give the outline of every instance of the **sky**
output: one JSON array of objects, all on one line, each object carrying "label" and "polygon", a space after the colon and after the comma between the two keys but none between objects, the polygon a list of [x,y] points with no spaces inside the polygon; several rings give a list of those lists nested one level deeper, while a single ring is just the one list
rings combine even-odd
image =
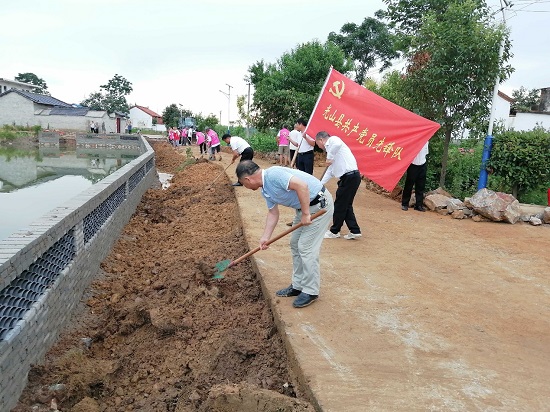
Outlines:
[{"label": "sky", "polygon": [[[272,63],[299,45],[316,39],[324,43],[331,31],[338,32],[347,21],[360,24],[365,17],[373,17],[376,10],[385,8],[382,0],[203,0],[199,1],[173,0],[154,1],[148,0],[29,0],[4,2],[0,16],[0,78],[12,79],[20,73],[30,72],[45,80],[52,96],[68,103],[79,103],[118,73],[132,83],[133,91],[127,98],[129,104],[146,106],[160,114],[169,105],[174,103],[195,113],[221,115],[222,124],[227,124],[228,114],[233,122],[237,118],[236,95],[248,95],[248,87],[244,79],[250,66],[261,60]],[[550,87],[550,71],[546,68],[550,58],[550,42],[543,39],[550,17],[550,0],[512,0],[512,9],[506,11],[506,22],[511,32],[514,73],[499,89],[508,94],[522,86],[528,89]],[[488,4],[495,10],[495,18],[501,21],[500,0],[488,0]],[[375,78],[380,75],[375,70],[369,74]]]}]

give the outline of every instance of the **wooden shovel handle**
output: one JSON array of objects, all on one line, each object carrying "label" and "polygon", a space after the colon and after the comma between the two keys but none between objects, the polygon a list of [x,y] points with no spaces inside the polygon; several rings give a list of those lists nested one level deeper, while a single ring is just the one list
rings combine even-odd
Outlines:
[{"label": "wooden shovel handle", "polygon": [[231,163],[225,167],[216,177],[207,187],[208,188],[210,188],[224,172],[234,163]]},{"label": "wooden shovel handle", "polygon": [[[297,229],[303,226],[301,222],[291,227],[285,231],[270,239],[266,242],[266,246],[271,244],[292,232]],[[260,247],[256,247],[256,248],[248,252],[242,256],[233,261],[229,264],[228,268],[233,266],[239,263],[243,260],[249,257],[261,249]],[[311,216],[311,221],[322,215],[326,213],[326,209],[321,209]]]}]

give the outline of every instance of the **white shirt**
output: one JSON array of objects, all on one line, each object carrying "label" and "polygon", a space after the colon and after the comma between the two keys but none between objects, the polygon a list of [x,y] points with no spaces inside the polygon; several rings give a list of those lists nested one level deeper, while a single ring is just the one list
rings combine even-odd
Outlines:
[{"label": "white shirt", "polygon": [[332,164],[328,168],[321,181],[324,184],[334,177],[340,178],[345,173],[358,170],[356,159],[347,145],[337,136],[330,136],[325,143],[325,147],[327,154],[327,160],[332,160]]},{"label": "white shirt", "polygon": [[[289,138],[299,143],[302,137],[302,133],[297,130],[292,130],[291,132],[290,130]],[[296,150],[298,147],[291,142],[290,141],[289,146],[290,150]]]},{"label": "white shirt", "polygon": [[425,144],[415,158],[413,159],[412,164],[420,166],[426,163],[426,156],[429,152],[428,146],[429,142],[429,141],[425,143]]},{"label": "white shirt", "polygon": [[249,143],[244,139],[238,136],[232,136],[230,139],[230,145],[232,150],[237,151],[240,155],[246,148],[250,147]]},{"label": "white shirt", "polygon": [[300,153],[305,153],[313,150],[314,146],[310,144],[306,138],[305,138],[301,132],[298,133],[300,133],[300,137],[298,140],[299,144],[298,151]]}]

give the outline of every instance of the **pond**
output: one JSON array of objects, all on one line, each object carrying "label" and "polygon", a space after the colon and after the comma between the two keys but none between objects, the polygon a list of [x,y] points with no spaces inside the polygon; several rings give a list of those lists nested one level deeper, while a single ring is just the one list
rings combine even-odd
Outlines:
[{"label": "pond", "polygon": [[0,240],[7,238],[14,232],[22,229],[51,210],[59,206],[141,155],[140,147],[122,149],[73,147],[47,147],[38,146],[28,149],[21,149],[0,147]]}]

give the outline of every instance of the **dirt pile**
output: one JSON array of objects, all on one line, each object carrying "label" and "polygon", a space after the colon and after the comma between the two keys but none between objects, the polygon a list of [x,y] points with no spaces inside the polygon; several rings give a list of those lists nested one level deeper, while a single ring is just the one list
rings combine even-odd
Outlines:
[{"label": "dirt pile", "polygon": [[48,355],[45,363],[30,370],[28,385],[14,411],[49,411],[54,397],[59,410],[142,411],[253,411],[244,404],[258,405],[249,399],[261,399],[263,411],[277,410],[296,411],[314,410],[310,405],[295,399],[283,344],[250,263],[246,261],[231,269],[223,280],[211,280],[216,262],[240,256],[248,251],[232,186],[226,176],[219,178],[210,190],[205,189],[222,170],[220,165],[202,160],[189,161],[183,149],[176,151],[166,143],[153,143],[157,155],[156,162],[158,170],[175,174],[172,185],[166,190],[152,188],[146,192],[137,210],[110,254],[102,265],[105,275],[94,283],[86,302],[86,307]]}]

